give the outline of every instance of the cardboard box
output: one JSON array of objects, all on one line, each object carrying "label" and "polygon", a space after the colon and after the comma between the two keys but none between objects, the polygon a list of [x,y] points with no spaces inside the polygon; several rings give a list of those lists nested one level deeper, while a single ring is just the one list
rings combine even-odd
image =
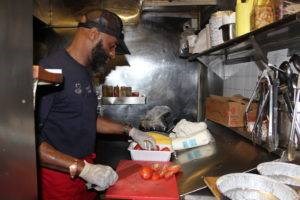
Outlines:
[{"label": "cardboard box", "polygon": [[[210,120],[228,127],[244,127],[245,125],[245,112],[248,101],[249,100],[245,98],[240,96],[227,97],[211,95],[211,96],[206,99],[206,118]],[[254,121],[256,120],[257,112],[257,103],[253,103],[250,108],[250,113],[249,111],[248,117],[249,121]]]}]

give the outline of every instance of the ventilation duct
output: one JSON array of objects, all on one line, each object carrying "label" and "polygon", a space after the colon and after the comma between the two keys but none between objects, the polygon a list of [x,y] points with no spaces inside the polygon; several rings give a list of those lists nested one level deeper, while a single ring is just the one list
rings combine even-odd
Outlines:
[{"label": "ventilation duct", "polygon": [[100,8],[109,10],[115,13],[121,17],[125,25],[133,25],[138,23],[140,17],[142,1],[136,0],[81,0],[75,0],[77,1],[69,0],[34,0],[34,16],[38,18],[45,23],[52,27],[58,28],[59,27],[64,28],[73,27],[77,27],[77,20],[81,13],[87,10]]}]

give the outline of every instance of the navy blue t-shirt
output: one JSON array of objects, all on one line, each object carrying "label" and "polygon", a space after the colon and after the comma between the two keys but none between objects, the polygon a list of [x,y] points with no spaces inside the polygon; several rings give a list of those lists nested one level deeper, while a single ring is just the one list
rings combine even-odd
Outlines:
[{"label": "navy blue t-shirt", "polygon": [[69,55],[67,51],[63,49],[41,60],[40,64],[43,68],[56,69],[61,69],[64,77],[64,83],[59,86],[39,86],[37,93],[38,125],[39,143],[45,141],[61,152],[78,158],[82,158],[94,152],[96,136],[97,100],[92,84],[90,74],[86,67],[80,64]]}]

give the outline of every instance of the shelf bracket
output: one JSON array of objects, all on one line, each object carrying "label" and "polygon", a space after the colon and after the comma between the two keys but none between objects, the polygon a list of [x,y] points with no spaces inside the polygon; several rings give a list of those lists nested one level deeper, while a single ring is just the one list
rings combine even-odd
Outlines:
[{"label": "shelf bracket", "polygon": [[246,62],[250,62],[254,60],[253,56],[250,55],[248,56],[243,57],[229,58],[230,53],[227,52],[227,49],[224,50],[225,58],[223,64],[226,65],[230,65],[242,63]]},{"label": "shelf bracket", "polygon": [[250,36],[250,41],[253,47],[254,51],[254,55],[255,61],[259,69],[262,71],[266,68],[268,64],[268,60],[267,55],[262,49],[257,42],[254,35]]}]

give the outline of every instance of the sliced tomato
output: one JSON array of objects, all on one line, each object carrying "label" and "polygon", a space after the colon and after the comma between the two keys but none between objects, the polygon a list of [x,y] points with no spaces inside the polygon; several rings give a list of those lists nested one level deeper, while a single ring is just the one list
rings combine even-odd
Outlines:
[{"label": "sliced tomato", "polygon": [[164,174],[164,178],[167,179],[171,178],[174,174],[172,171],[168,171]]},{"label": "sliced tomato", "polygon": [[161,165],[158,163],[153,163],[151,166],[152,169],[157,172],[158,171],[161,169]]},{"label": "sliced tomato", "polygon": [[167,147],[165,147],[160,150],[161,151],[169,151],[171,150]]},{"label": "sliced tomato", "polygon": [[159,171],[160,178],[163,178],[164,177],[166,172],[167,172],[168,165],[163,165]]},{"label": "sliced tomato", "polygon": [[154,172],[152,175],[151,180],[159,180],[161,178],[158,172]]},{"label": "sliced tomato", "polygon": [[172,172],[174,174],[178,173],[181,169],[181,166],[177,164],[173,164],[175,165],[171,165],[167,167],[167,171],[170,172]]},{"label": "sliced tomato", "polygon": [[136,144],[134,148],[134,150],[143,150],[143,148],[138,144]]},{"label": "sliced tomato", "polygon": [[152,167],[147,166],[143,166],[139,171],[140,174],[143,179],[147,179],[146,180],[151,178],[153,174],[153,169],[150,168]]},{"label": "sliced tomato", "polygon": [[155,148],[151,148],[152,151],[160,151],[160,149],[158,145],[155,145]]}]

